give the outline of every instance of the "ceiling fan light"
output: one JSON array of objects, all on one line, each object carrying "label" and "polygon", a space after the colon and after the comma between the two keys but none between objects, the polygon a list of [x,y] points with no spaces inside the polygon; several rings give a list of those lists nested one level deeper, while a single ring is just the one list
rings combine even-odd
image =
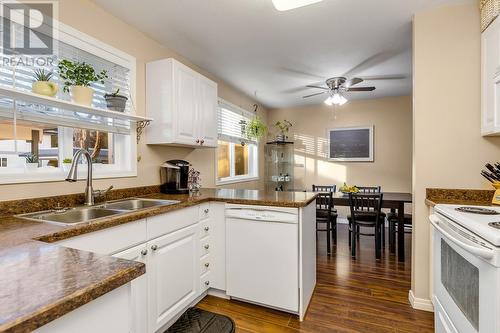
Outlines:
[{"label": "ceiling fan light", "polygon": [[274,6],[277,10],[281,11],[285,11],[305,6],[313,4],[324,0],[272,0]]},{"label": "ceiling fan light", "polygon": [[348,102],[348,101],[345,97],[341,95],[340,98],[340,100],[338,104],[339,105],[341,106]]},{"label": "ceiling fan light", "polygon": [[326,105],[331,106],[334,104],[333,101],[333,97],[331,96],[329,96],[324,102]]}]

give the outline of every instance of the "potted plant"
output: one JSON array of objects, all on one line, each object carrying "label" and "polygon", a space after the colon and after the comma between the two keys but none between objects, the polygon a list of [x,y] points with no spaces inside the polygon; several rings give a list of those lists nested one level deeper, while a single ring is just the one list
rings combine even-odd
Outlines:
[{"label": "potted plant", "polygon": [[38,69],[34,71],[33,76],[35,82],[32,83],[32,92],[42,95],[53,97],[58,93],[58,87],[56,83],[50,81],[53,75],[53,73],[49,71],[45,71],[44,69]]},{"label": "potted plant", "polygon": [[280,134],[276,135],[276,141],[280,142],[284,142],[288,138],[287,134],[289,131],[290,127],[292,127],[293,126],[291,122],[287,120],[282,120],[284,121],[279,121],[273,126],[279,129]]},{"label": "potted plant", "polygon": [[107,104],[107,108],[113,111],[124,112],[128,98],[126,96],[122,95],[119,94],[120,89],[118,89],[113,93],[104,95]]},{"label": "potted plant", "polygon": [[60,77],[64,80],[64,85],[63,92],[71,92],[72,101],[76,103],[91,106],[94,90],[89,86],[94,82],[99,82],[104,84],[104,79],[108,77],[106,70],[102,70],[100,73],[96,73],[95,69],[91,65],[84,62],[74,62],[64,59],[58,65]]},{"label": "potted plant", "polygon": [[71,167],[72,163],[72,159],[70,158],[65,158],[64,160],[63,158],[62,166],[64,171],[69,171]]},{"label": "potted plant", "polygon": [[38,168],[39,164],[39,159],[37,155],[35,154],[29,154],[25,156],[26,164],[26,168],[29,170],[35,170]]},{"label": "potted plant", "polygon": [[246,126],[246,135],[248,139],[257,141],[261,139],[265,134],[267,131],[267,127],[263,121],[257,116],[256,115]]}]

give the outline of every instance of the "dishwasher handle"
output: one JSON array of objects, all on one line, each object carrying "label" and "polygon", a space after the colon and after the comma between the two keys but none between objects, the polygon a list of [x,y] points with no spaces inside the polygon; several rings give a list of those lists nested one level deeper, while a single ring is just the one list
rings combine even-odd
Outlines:
[{"label": "dishwasher handle", "polygon": [[274,222],[291,223],[298,223],[298,214],[286,211],[272,210],[253,209],[245,208],[227,208],[225,211],[226,218],[230,218],[247,220],[262,221]]}]

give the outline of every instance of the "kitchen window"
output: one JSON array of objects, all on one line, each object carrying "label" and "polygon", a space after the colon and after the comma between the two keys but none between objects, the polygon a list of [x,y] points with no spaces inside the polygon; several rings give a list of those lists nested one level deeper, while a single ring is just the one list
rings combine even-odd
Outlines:
[{"label": "kitchen window", "polygon": [[218,140],[216,173],[216,181],[217,185],[258,180],[258,143],[254,140],[248,139],[246,135],[246,125],[254,116],[252,113],[230,103],[220,99],[218,113]]},{"label": "kitchen window", "polygon": [[[76,111],[70,107],[39,104],[31,100],[23,100],[23,94],[17,95],[2,91],[0,95],[0,184],[51,181],[59,181],[64,179],[68,171],[62,160],[73,158],[73,154],[80,148],[86,148],[92,156],[93,162],[94,178],[128,177],[137,175],[137,161],[135,124],[126,120],[111,117],[106,114],[99,116]],[[103,95],[120,89],[120,93],[128,97],[125,114],[134,115],[135,87],[135,58],[59,22],[58,40],[54,40],[57,52],[53,63],[40,67],[31,65],[36,62],[26,62],[30,65],[4,66],[0,69],[0,87],[12,89],[17,92],[30,93],[34,70],[38,68],[55,72],[52,81],[60,86],[56,99],[69,101],[70,96],[62,91],[63,83],[57,75],[57,63],[62,59],[90,63],[96,71],[107,70],[108,78],[102,83],[91,84],[94,91],[93,108],[107,109]],[[26,157],[35,154],[38,158],[38,167],[29,166]],[[85,178],[86,164],[79,168],[79,177]],[[85,160],[81,159],[78,163],[85,164]]]}]

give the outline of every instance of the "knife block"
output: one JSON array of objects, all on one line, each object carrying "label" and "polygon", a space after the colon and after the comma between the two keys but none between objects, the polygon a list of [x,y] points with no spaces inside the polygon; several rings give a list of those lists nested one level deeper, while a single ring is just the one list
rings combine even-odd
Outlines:
[{"label": "knife block", "polygon": [[493,183],[493,186],[496,190],[493,197],[492,202],[492,204],[496,205],[500,205],[500,182],[497,182]]}]

